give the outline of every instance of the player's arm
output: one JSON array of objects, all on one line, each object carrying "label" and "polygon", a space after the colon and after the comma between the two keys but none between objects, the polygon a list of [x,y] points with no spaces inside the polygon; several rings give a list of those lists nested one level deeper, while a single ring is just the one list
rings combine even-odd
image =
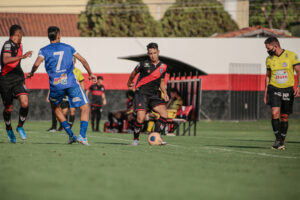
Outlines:
[{"label": "player's arm", "polygon": [[40,56],[38,56],[32,68],[30,73],[27,74],[27,78],[31,78],[34,74],[35,72],[43,61],[44,59],[44,57]]},{"label": "player's arm", "polygon": [[88,63],[85,58],[82,57],[79,53],[75,53],[74,56],[75,57],[80,61],[88,73],[89,74],[89,78],[92,79],[92,80],[95,84],[97,78],[96,77],[92,72]]},{"label": "player's arm", "polygon": [[160,84],[160,88],[164,95],[164,99],[166,102],[169,101],[169,97],[166,90],[165,83],[164,79],[162,77]]},{"label": "player's arm", "polygon": [[105,94],[103,92],[102,97],[103,101],[103,105],[106,105],[107,103]]},{"label": "player's arm", "polygon": [[267,96],[268,87],[270,80],[271,74],[271,70],[268,68],[266,71],[265,86],[264,102],[266,105],[268,101]]},{"label": "player's arm", "polygon": [[130,90],[132,90],[134,85],[133,81],[135,77],[137,74],[138,73],[134,70],[131,74],[128,80],[127,85]]},{"label": "player's arm", "polygon": [[296,74],[297,84],[297,85],[296,89],[294,93],[295,98],[296,98],[300,97],[300,64],[295,66],[294,67],[294,68],[296,72],[297,76]]},{"label": "player's arm", "polygon": [[7,53],[3,53],[3,64],[5,65],[7,64],[16,62],[22,60],[20,59],[24,59],[28,57],[31,57],[32,53],[32,51],[29,51],[24,54],[20,56],[13,57],[12,58],[11,53],[5,52]]}]

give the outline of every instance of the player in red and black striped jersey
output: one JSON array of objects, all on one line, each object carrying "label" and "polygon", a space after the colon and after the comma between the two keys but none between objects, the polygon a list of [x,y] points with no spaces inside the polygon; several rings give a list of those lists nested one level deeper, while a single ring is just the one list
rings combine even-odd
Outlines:
[{"label": "player in red and black striped jersey", "polygon": [[28,93],[25,84],[24,74],[21,68],[21,60],[31,56],[33,51],[29,51],[23,54],[22,43],[21,45],[22,35],[22,28],[18,25],[12,25],[10,28],[10,36],[9,40],[5,42],[2,48],[1,53],[1,63],[0,70],[1,68],[0,79],[0,91],[2,100],[5,108],[3,112],[3,116],[6,126],[6,130],[9,137],[10,142],[15,143],[16,139],[11,126],[11,113],[13,109],[13,99],[18,98],[20,103],[19,120],[17,131],[22,139],[26,139],[26,135],[24,130],[23,125],[26,119],[28,112]]},{"label": "player in red and black striped jersey", "polygon": [[[160,114],[160,117],[157,121],[155,128],[155,132],[162,132],[167,122],[167,110],[165,102],[169,100],[166,89],[164,80],[167,69],[167,65],[163,63],[159,60],[159,51],[157,43],[151,43],[147,45],[149,60],[146,60],[139,63],[131,74],[127,84],[129,88],[133,88],[133,81],[135,77],[138,73],[140,74],[138,80],[136,84],[136,90],[134,99],[135,109],[137,113],[137,119],[134,125],[134,139],[132,143],[134,146],[138,145],[140,131],[145,118],[146,113],[149,108]],[[164,101],[157,95],[159,88],[163,92],[164,96]],[[162,143],[165,144],[165,142]]]},{"label": "player in red and black striped jersey", "polygon": [[[102,83],[103,79],[103,77],[102,76],[98,76],[97,79],[97,83],[90,86],[89,90],[87,90],[87,97],[89,92],[91,92],[92,96],[91,101],[91,119],[92,131],[99,131],[99,126],[101,118],[102,109],[103,105],[106,105],[105,89]],[[96,121],[96,129],[95,126],[95,119]]]}]

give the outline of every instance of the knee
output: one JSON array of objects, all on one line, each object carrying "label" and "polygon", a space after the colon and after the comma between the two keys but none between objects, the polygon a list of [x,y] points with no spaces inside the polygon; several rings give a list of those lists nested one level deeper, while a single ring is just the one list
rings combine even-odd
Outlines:
[{"label": "knee", "polygon": [[276,111],[272,111],[272,118],[274,119],[278,119],[280,116],[280,112]]},{"label": "knee", "polygon": [[13,106],[11,105],[7,106],[6,105],[4,111],[7,113],[11,113],[13,109]]},{"label": "knee", "polygon": [[280,117],[281,121],[286,122],[288,121],[288,114],[281,114]]},{"label": "knee", "polygon": [[137,118],[137,122],[141,124],[144,122],[144,117],[142,116],[138,116]]},{"label": "knee", "polygon": [[28,108],[28,101],[24,101],[26,102],[21,102],[21,107],[24,108]]}]

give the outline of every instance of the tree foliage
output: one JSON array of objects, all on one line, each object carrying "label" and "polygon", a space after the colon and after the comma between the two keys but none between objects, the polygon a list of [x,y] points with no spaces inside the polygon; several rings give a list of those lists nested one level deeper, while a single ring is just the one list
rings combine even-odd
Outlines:
[{"label": "tree foliage", "polygon": [[89,0],[85,12],[80,13],[78,26],[82,36],[97,36],[120,37],[157,37],[161,36],[170,37],[203,37],[210,36],[215,33],[222,33],[238,29],[237,25],[231,18],[229,14],[224,10],[223,5],[216,0],[177,0],[176,3],[169,8],[160,22],[155,21],[152,16],[151,16],[147,7],[141,0]]},{"label": "tree foliage", "polygon": [[166,11],[165,15],[161,21],[163,30],[163,35],[167,37],[206,37],[210,36],[215,33],[223,33],[231,31],[238,29],[238,27],[234,20],[232,20],[230,15],[225,11],[223,6],[220,2],[213,0],[208,1],[206,0],[177,0],[175,4]]},{"label": "tree foliage", "polygon": [[161,31],[159,23],[154,20],[152,16],[151,16],[147,7],[141,0],[89,0],[89,1],[86,7],[86,11],[81,13],[79,16],[79,21],[78,26],[80,30],[82,36],[98,36],[121,37],[152,37],[161,35]]},{"label": "tree foliage", "polygon": [[300,0],[257,0],[255,1],[250,1],[250,12],[249,17],[250,15],[249,22],[250,26],[260,25],[264,27],[279,29],[285,29],[291,31],[291,24],[296,21],[300,22],[300,11],[299,13],[300,5]]}]

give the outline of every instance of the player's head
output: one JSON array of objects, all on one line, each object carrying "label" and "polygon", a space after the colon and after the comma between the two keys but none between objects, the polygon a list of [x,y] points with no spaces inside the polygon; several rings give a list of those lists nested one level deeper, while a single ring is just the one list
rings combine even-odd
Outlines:
[{"label": "player's head", "polygon": [[98,85],[102,84],[103,78],[102,76],[97,76],[97,84],[100,84]]},{"label": "player's head", "polygon": [[158,48],[158,44],[156,43],[149,43],[147,46],[148,55],[152,63],[153,61],[154,63],[158,61],[159,59],[159,54],[160,52]]},{"label": "player's head", "polygon": [[171,88],[170,91],[171,98],[173,98],[179,96],[179,92],[177,88]]},{"label": "player's head", "polygon": [[271,57],[272,56],[277,54],[275,53],[279,51],[277,50],[281,50],[280,44],[277,38],[275,37],[270,37],[266,39],[265,42],[264,42],[268,53]]},{"label": "player's head", "polygon": [[60,40],[60,29],[58,27],[54,26],[50,26],[49,28],[48,26],[48,37],[51,43],[52,42],[53,42],[57,40],[58,43]]},{"label": "player's head", "polygon": [[15,24],[11,26],[9,32],[10,30],[10,37],[13,41],[17,43],[21,43],[23,33],[22,30],[21,26],[19,25],[18,25]]},{"label": "player's head", "polygon": [[126,93],[126,97],[132,99],[133,99],[134,95],[134,91],[130,90],[129,89]]}]

